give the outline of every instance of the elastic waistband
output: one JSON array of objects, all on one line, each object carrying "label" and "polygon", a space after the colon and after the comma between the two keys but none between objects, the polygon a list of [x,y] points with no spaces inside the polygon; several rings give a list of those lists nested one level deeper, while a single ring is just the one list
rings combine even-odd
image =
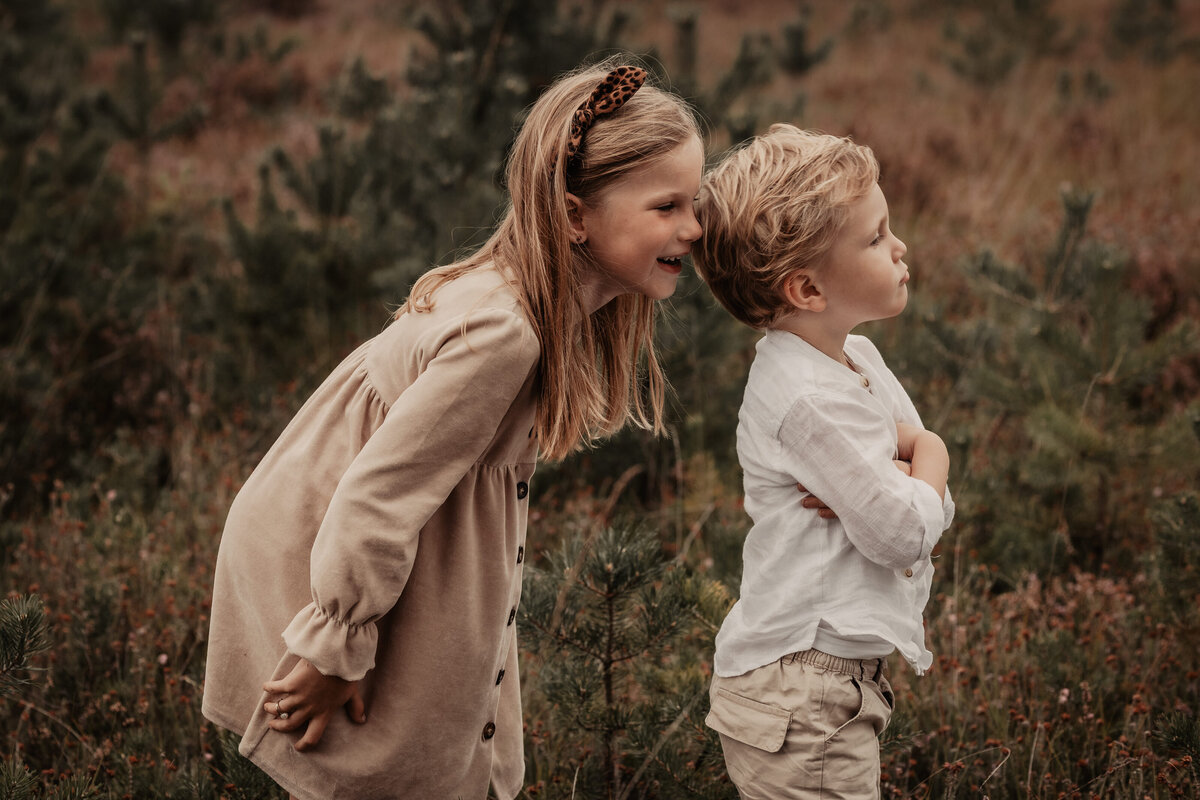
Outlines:
[{"label": "elastic waistband", "polygon": [[819,650],[811,649],[783,656],[780,660],[786,664],[798,662],[849,675],[858,679],[876,681],[887,672],[887,662],[885,658],[863,659],[851,659],[835,656]]}]

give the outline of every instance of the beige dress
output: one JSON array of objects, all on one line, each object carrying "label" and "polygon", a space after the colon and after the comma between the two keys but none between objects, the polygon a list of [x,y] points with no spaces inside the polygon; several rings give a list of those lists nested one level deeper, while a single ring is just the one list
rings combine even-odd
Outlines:
[{"label": "beige dress", "polygon": [[[301,800],[412,798],[483,800],[491,789],[500,800],[510,800],[521,790],[524,766],[515,620],[524,554],[529,482],[535,467],[533,372],[539,356],[538,340],[509,287],[494,269],[459,277],[438,291],[433,312],[406,314],[348,356],[298,412],[242,488],[230,510],[217,560],[203,710],[209,719],[243,736],[240,751]],[[262,683],[287,675],[301,656],[325,673],[362,681],[368,721],[361,726],[336,713],[318,747],[302,755],[292,748],[299,735],[269,730]]]}]

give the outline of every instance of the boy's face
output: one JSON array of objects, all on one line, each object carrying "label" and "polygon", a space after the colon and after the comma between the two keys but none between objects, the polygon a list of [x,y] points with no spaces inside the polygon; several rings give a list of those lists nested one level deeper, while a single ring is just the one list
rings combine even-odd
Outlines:
[{"label": "boy's face", "polygon": [[890,231],[887,201],[877,183],[867,195],[852,205],[840,232],[814,279],[826,301],[825,313],[831,313],[844,322],[848,331],[860,323],[897,316],[906,307],[908,296],[908,268],[902,259],[907,251],[907,246]]}]

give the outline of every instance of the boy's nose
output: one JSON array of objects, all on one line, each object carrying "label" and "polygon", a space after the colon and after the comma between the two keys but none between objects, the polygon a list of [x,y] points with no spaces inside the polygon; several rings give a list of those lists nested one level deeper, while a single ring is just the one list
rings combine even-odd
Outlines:
[{"label": "boy's nose", "polygon": [[907,245],[903,241],[896,237],[896,246],[897,260],[903,257],[907,252]]},{"label": "boy's nose", "polygon": [[686,241],[691,242],[697,241],[703,233],[703,229],[695,215],[694,213],[690,217],[690,223],[684,226],[684,228],[681,232],[681,238]]}]

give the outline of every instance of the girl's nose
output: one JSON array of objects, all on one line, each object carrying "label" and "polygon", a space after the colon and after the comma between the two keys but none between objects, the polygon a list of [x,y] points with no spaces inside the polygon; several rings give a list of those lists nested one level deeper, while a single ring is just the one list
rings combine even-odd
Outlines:
[{"label": "girl's nose", "polygon": [[681,238],[689,242],[695,242],[702,236],[703,229],[693,211],[689,216],[690,222],[684,226],[684,230],[681,233]]}]

